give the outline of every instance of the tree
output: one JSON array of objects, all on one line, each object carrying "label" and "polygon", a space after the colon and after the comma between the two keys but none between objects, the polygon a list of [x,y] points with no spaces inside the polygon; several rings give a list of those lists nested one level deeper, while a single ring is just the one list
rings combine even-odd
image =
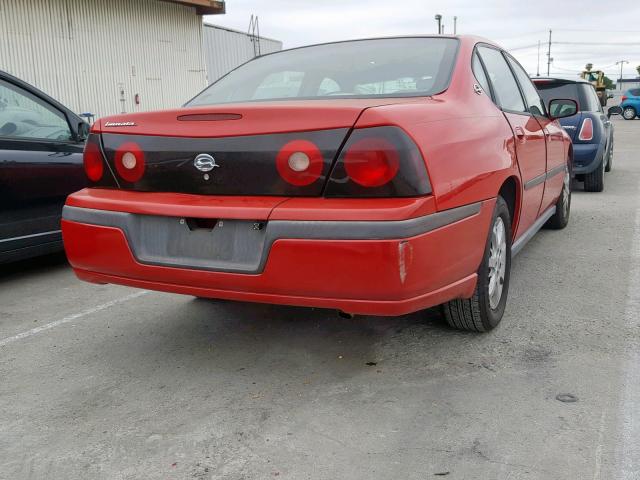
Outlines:
[{"label": "tree", "polygon": [[640,65],[636,67],[636,72],[637,70],[639,77],[640,75]]},{"label": "tree", "polygon": [[605,87],[607,90],[614,89],[615,89],[615,85],[614,83],[609,77],[605,76],[604,77],[603,82],[604,80]]}]

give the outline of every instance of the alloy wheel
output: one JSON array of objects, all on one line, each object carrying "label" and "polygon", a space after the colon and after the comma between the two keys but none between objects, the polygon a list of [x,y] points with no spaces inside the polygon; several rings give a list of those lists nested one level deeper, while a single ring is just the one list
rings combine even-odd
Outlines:
[{"label": "alloy wheel", "polygon": [[495,221],[492,230],[489,255],[489,271],[488,275],[489,281],[488,290],[490,307],[494,310],[497,308],[501,300],[505,277],[507,254],[507,248],[506,229],[502,218],[498,216]]},{"label": "alloy wheel", "polygon": [[568,216],[570,205],[570,175],[568,169],[565,173],[562,194],[563,216],[566,217]]}]

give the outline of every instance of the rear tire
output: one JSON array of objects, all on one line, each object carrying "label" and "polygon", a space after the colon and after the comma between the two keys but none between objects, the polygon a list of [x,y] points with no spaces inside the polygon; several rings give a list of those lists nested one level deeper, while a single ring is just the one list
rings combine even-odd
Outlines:
[{"label": "rear tire", "polygon": [[633,120],[636,118],[637,114],[635,108],[631,107],[624,107],[622,115],[625,120]]},{"label": "rear tire", "polygon": [[478,332],[486,332],[491,330],[499,324],[503,317],[508,295],[511,263],[511,220],[508,206],[502,197],[498,196],[491,223],[483,257],[478,272],[477,286],[471,299],[457,299],[447,303],[442,306],[445,319],[450,326],[457,329]]},{"label": "rear tire", "polygon": [[563,186],[560,196],[556,204],[556,213],[546,222],[545,227],[552,229],[562,229],[566,227],[569,221],[571,202],[571,178],[570,171],[567,170],[564,177]]},{"label": "rear tire", "polygon": [[605,160],[603,156],[597,168],[592,172],[584,175],[584,187],[585,191],[590,192],[602,192],[604,189],[604,184]]}]

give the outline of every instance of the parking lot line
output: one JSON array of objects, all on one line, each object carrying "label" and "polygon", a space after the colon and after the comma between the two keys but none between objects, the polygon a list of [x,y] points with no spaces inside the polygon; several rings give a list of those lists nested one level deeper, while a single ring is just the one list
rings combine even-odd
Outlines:
[{"label": "parking lot line", "polygon": [[[625,369],[624,389],[622,399],[622,408],[623,428],[621,460],[622,466],[622,471],[619,478],[626,480],[636,480],[640,471],[640,449],[637,444],[640,437],[640,416],[637,411],[638,407],[637,403],[640,398],[640,376],[638,369],[640,362],[640,354],[637,344],[633,343],[630,347],[631,358],[627,362]],[[640,311],[640,207],[636,211],[631,257],[632,265],[625,311],[625,319],[632,332],[637,332],[640,325],[638,316]]]},{"label": "parking lot line", "polygon": [[108,302],[65,317],[63,318],[15,335],[0,340],[0,347],[3,347],[14,342],[27,338],[42,332],[56,327],[61,325],[90,315],[109,308],[116,305],[142,296],[150,292],[147,291],[140,291],[121,298]]}]

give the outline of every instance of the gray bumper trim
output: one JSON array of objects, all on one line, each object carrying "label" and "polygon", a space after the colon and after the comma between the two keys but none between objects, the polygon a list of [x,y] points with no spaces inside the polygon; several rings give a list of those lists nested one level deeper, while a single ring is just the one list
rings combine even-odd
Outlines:
[{"label": "gray bumper trim", "polygon": [[[426,233],[480,213],[482,202],[479,202],[425,216],[399,221],[296,221],[274,220],[265,222],[267,228],[257,231],[250,228],[255,222],[223,219],[225,228],[213,228],[217,244],[231,244],[232,248],[216,252],[212,259],[201,247],[203,243],[209,243],[212,232],[190,232],[186,226],[179,223],[180,218],[155,216],[64,206],[62,218],[74,222],[119,228],[123,231],[136,259],[142,263],[156,265],[239,273],[262,273],[271,247],[277,239],[371,240],[402,239]],[[167,244],[181,255],[167,253]]]}]

